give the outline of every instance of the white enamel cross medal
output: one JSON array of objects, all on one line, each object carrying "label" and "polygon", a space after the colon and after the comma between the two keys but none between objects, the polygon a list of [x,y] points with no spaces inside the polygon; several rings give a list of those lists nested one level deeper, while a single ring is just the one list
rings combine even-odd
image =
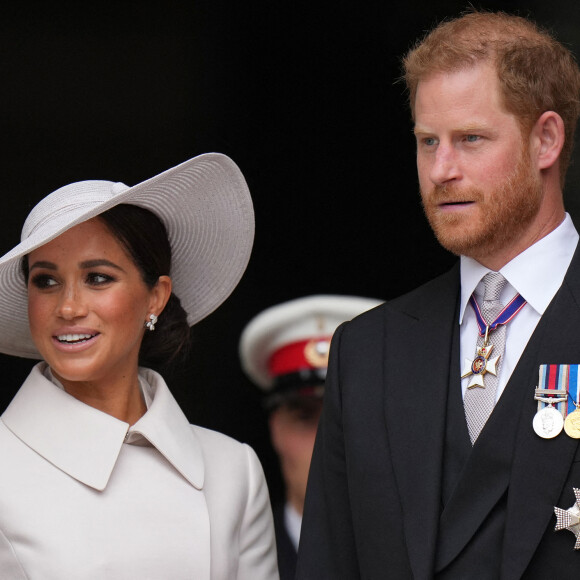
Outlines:
[{"label": "white enamel cross medal", "polygon": [[461,378],[473,375],[467,386],[468,390],[475,387],[485,388],[484,381],[484,374],[489,373],[497,377],[497,364],[501,355],[491,358],[489,358],[494,348],[492,344],[488,344],[488,337],[489,325],[486,329],[483,346],[477,348],[477,355],[473,360],[465,359],[464,367],[462,371]]},{"label": "white enamel cross medal", "polygon": [[573,489],[576,499],[575,504],[566,510],[554,506],[554,510],[557,520],[555,531],[559,531],[565,529],[571,531],[576,537],[576,541],[574,547],[575,551],[580,549],[580,489],[574,487]]}]

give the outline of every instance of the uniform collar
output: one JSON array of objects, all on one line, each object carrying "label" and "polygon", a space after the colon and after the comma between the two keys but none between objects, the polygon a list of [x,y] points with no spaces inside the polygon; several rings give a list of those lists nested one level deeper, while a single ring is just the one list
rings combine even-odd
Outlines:
[{"label": "uniform collar", "polygon": [[[568,213],[558,227],[506,264],[500,271],[508,282],[507,294],[520,293],[538,314],[542,315],[560,287],[573,256],[579,237]],[[461,297],[459,322],[461,323],[470,297],[474,292],[483,277],[490,270],[472,258],[461,256]]]},{"label": "uniform collar", "polygon": [[43,375],[47,363],[41,362],[34,367],[26,380],[2,416],[2,421],[25,444],[55,466],[77,480],[97,490],[105,490],[129,430],[146,438],[194,488],[203,489],[204,471],[203,458],[199,442],[189,423],[160,375],[151,370],[140,368],[140,379],[149,383],[152,400],[147,412],[132,426],[79,401],[54,384]]}]

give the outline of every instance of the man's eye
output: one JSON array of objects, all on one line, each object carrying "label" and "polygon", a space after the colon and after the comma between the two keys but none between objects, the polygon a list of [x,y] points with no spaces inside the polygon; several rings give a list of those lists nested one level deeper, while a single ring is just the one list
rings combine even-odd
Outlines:
[{"label": "man's eye", "polygon": [[428,146],[432,146],[436,144],[436,142],[435,138],[431,137],[428,137],[423,139],[423,143]]},{"label": "man's eye", "polygon": [[476,142],[480,139],[480,137],[479,135],[475,135],[471,134],[466,136],[466,141],[471,142],[469,143]]}]

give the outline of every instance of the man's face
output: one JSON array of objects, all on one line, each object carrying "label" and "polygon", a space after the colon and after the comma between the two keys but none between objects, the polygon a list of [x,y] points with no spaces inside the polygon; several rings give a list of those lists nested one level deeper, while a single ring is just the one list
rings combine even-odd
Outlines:
[{"label": "man's face", "polygon": [[524,140],[516,117],[506,111],[502,103],[496,74],[491,66],[483,64],[473,68],[450,73],[437,73],[419,82],[415,104],[418,174],[424,210],[436,237],[443,246],[454,253],[470,256],[495,270],[533,243],[543,195],[539,172],[530,160],[528,139]]},{"label": "man's face", "polygon": [[285,403],[272,411],[269,422],[272,444],[280,459],[280,464],[286,488],[287,498],[299,513],[302,513],[311,458],[318,424],[322,408],[322,399],[313,397],[305,397],[294,402]]}]

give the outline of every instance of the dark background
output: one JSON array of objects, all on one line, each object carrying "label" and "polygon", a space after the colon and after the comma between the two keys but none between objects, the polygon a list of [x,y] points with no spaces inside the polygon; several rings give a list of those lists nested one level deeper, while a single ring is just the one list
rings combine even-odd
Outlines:
[{"label": "dark background", "polygon": [[[400,56],[432,25],[465,9],[467,3],[448,0],[330,2],[205,0],[186,2],[59,3],[21,2],[0,10],[1,217],[0,253],[16,245],[24,218],[38,200],[63,184],[86,179],[105,179],[133,185],[202,152],[219,151],[232,157],[240,166],[250,186],[256,210],[256,239],[250,266],[236,291],[220,309],[193,329],[194,347],[190,363],[168,380],[190,421],[222,431],[252,445],[262,458],[274,494],[280,493],[280,483],[257,391],[241,372],[237,355],[238,339],[245,324],[262,309],[285,300],[316,293],[350,294],[389,299],[444,271],[455,260],[435,242],[420,209],[414,161],[414,141],[402,83],[398,83]],[[474,3],[479,8],[500,9],[529,16],[551,29],[578,54],[580,39],[580,6],[572,0],[514,1]],[[0,355],[4,383],[0,392],[0,411],[6,406],[33,363]],[[577,194],[580,172],[577,154],[567,184],[567,207],[574,217],[580,210]]]}]

